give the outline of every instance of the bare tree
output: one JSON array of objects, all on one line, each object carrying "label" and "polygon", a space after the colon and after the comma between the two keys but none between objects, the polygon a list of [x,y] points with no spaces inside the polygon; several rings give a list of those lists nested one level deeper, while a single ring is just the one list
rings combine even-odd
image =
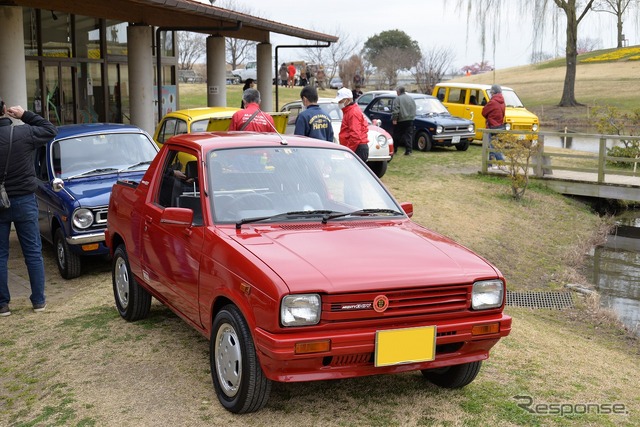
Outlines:
[{"label": "bare tree", "polygon": [[354,89],[356,85],[362,85],[365,74],[365,65],[359,55],[352,55],[351,57],[339,64],[339,74],[344,86]]},{"label": "bare tree", "polygon": [[[534,32],[534,39],[539,40],[543,38],[543,33],[547,25],[548,13],[552,14],[552,23],[557,24],[561,10],[566,18],[566,45],[565,49],[566,65],[566,70],[562,96],[559,105],[565,107],[582,105],[575,100],[575,86],[577,66],[577,56],[578,26],[587,13],[592,9],[595,0],[552,0],[557,9],[551,10],[551,0],[520,0],[518,4],[522,11],[521,16],[526,17],[532,25]],[[493,37],[493,45],[495,50],[495,43],[500,29],[499,25],[501,20],[496,18],[502,10],[506,9],[508,0],[458,0],[457,5],[458,10],[466,10],[468,19],[475,14],[481,27],[481,39],[483,50],[486,45],[487,28]]]},{"label": "bare tree", "polygon": [[339,65],[357,50],[360,42],[352,39],[348,34],[343,32],[340,28],[336,28],[331,33],[338,37],[339,41],[325,48],[321,47],[309,47],[305,49],[305,57],[306,61],[312,64],[320,65],[324,66],[327,79],[329,82],[339,71]]},{"label": "bare tree", "polygon": [[594,51],[601,48],[601,43],[600,39],[588,38],[582,38],[578,39],[577,46],[577,54],[581,54]]},{"label": "bare tree", "polygon": [[191,32],[184,32],[177,32],[178,58],[178,65],[180,70],[191,70],[196,62],[203,57],[206,51],[206,36],[203,34]]},{"label": "bare tree", "polygon": [[[255,59],[255,55],[257,43],[258,42],[236,38],[227,37],[225,38],[226,50],[226,60],[232,69],[237,69],[240,63]],[[219,2],[216,6],[242,13],[255,16],[260,16],[260,13],[255,11],[250,7],[242,3],[231,1],[233,0],[224,0]]]},{"label": "bare tree", "polygon": [[639,0],[598,0],[593,6],[593,11],[600,12],[610,13],[616,16],[617,24],[617,47],[620,48],[624,46],[625,37],[623,31],[623,17],[630,6],[634,7],[638,10]]},{"label": "bare tree", "polygon": [[451,66],[455,56],[451,48],[446,48],[440,47],[427,50],[422,49],[422,55],[415,67],[412,73],[415,79],[420,92],[430,94],[437,83],[440,82],[447,71]]}]

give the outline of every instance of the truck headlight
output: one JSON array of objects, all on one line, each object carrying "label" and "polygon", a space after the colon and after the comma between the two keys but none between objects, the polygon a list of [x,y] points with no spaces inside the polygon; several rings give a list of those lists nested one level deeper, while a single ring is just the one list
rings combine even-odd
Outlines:
[{"label": "truck headlight", "polygon": [[537,132],[538,130],[538,124],[536,123],[535,122],[532,126],[532,130],[533,132]]},{"label": "truck headlight", "polygon": [[439,134],[443,132],[443,126],[439,125],[438,125],[436,129],[436,133]]},{"label": "truck headlight", "polygon": [[379,145],[382,147],[386,146],[387,144],[387,138],[383,135],[381,134],[377,136],[376,140],[378,145]]},{"label": "truck headlight", "polygon": [[93,224],[94,218],[93,214],[90,209],[83,208],[75,210],[72,216],[72,221],[75,228],[81,229],[85,229],[89,227]]},{"label": "truck headlight", "polygon": [[511,123],[506,123],[505,125],[505,129],[507,130],[511,130]]},{"label": "truck headlight", "polygon": [[321,307],[321,299],[319,294],[297,294],[284,297],[281,304],[280,315],[281,322],[283,326],[301,326],[314,325],[318,323],[320,319]]},{"label": "truck headlight", "polygon": [[488,280],[486,281],[478,281],[473,284],[472,295],[472,308],[476,310],[495,308],[502,306],[504,295],[504,288],[502,280]]},{"label": "truck headlight", "polygon": [[472,124],[471,123],[468,127],[468,131],[470,132],[474,132],[474,125]]}]

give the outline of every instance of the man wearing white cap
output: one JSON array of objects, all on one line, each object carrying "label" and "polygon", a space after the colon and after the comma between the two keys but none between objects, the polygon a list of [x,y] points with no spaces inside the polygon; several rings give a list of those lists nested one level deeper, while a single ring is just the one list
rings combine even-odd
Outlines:
[{"label": "man wearing white cap", "polygon": [[349,148],[365,162],[368,160],[369,151],[368,144],[368,125],[361,110],[357,104],[353,102],[352,90],[346,88],[339,89],[335,100],[343,112],[343,117],[339,136],[340,144]]}]

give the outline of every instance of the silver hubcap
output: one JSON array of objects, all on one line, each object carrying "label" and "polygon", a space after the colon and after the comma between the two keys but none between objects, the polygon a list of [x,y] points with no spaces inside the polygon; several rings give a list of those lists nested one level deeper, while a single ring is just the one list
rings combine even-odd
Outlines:
[{"label": "silver hubcap", "polygon": [[59,264],[63,269],[65,266],[65,253],[64,246],[62,242],[58,242],[57,249],[57,256]]},{"label": "silver hubcap", "polygon": [[216,371],[219,383],[226,396],[231,397],[235,396],[238,391],[242,377],[242,362],[241,360],[242,354],[238,337],[234,328],[230,324],[226,323],[219,327],[216,337],[215,355]]},{"label": "silver hubcap", "polygon": [[129,280],[127,268],[126,263],[124,259],[120,257],[116,260],[115,269],[115,281],[117,297],[122,308],[125,309],[127,308],[129,299]]}]

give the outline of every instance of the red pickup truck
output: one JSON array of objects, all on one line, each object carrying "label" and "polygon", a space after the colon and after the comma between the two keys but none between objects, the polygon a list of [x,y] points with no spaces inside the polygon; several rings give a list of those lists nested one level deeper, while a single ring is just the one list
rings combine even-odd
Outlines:
[{"label": "red pickup truck", "polygon": [[273,381],[286,382],[334,379],[420,370],[426,380],[446,388],[462,387],[473,381],[492,347],[511,330],[511,318],[503,313],[506,289],[504,276],[494,266],[468,249],[410,220],[413,210],[411,203],[398,203],[371,170],[353,152],[341,146],[302,137],[238,132],[178,135],[166,142],[140,182],[120,181],[112,187],[105,238],[113,256],[113,289],[117,308],[124,319],[133,321],[147,317],[153,296],[210,340],[210,364],[215,391],[221,404],[232,413],[259,411],[267,402]]}]

